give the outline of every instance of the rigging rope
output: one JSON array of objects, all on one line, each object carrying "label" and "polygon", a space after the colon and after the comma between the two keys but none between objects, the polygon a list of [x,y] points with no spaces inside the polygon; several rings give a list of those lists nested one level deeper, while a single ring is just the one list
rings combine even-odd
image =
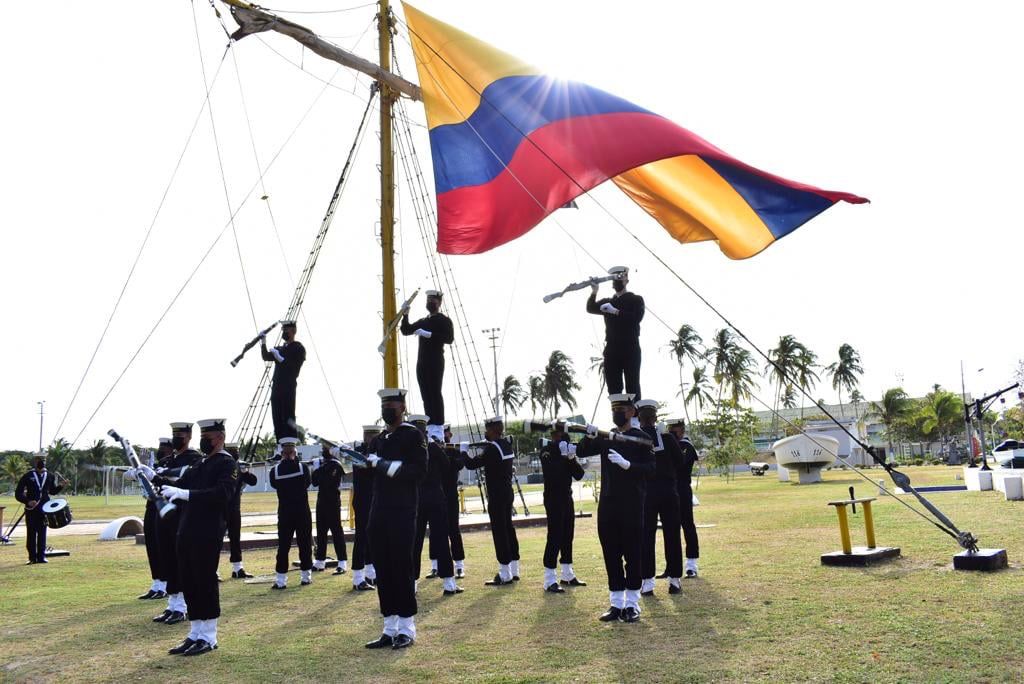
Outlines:
[{"label": "rigging rope", "polygon": [[269,12],[288,14],[326,14],[343,13],[362,9],[370,7],[377,6],[376,1],[355,6],[341,8],[330,10],[289,10],[275,9],[256,6],[260,9]]}]

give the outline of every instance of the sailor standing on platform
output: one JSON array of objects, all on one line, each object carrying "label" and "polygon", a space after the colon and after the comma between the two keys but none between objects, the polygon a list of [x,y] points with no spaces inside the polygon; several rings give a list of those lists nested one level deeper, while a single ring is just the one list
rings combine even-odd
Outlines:
[{"label": "sailor standing on platform", "polygon": [[250,472],[248,463],[241,462],[237,443],[229,443],[225,445],[225,450],[232,456],[239,468],[239,476],[236,483],[236,490],[229,509],[227,525],[227,533],[229,540],[230,552],[229,561],[232,566],[232,578],[237,580],[254,577],[245,571],[242,562],[242,553],[240,541],[241,520],[240,503],[241,495],[245,486],[255,486],[258,481],[256,475]]},{"label": "sailor standing on platform", "polygon": [[493,580],[484,583],[489,586],[503,586],[519,580],[519,546],[512,520],[512,513],[514,498],[512,486],[514,451],[510,442],[503,438],[504,424],[502,417],[494,417],[485,420],[485,440],[487,444],[478,456],[467,456],[464,467],[474,470],[484,468],[487,485],[488,512],[495,551],[499,569]]},{"label": "sailor standing on platform", "polygon": [[312,519],[308,501],[307,491],[311,483],[311,474],[307,465],[298,459],[296,447],[298,439],[294,437],[284,437],[279,440],[281,459],[270,471],[269,483],[276,490],[278,499],[278,543],[276,559],[276,580],[271,589],[282,590],[287,587],[287,573],[289,569],[289,552],[294,535],[298,547],[302,585],[311,585],[312,557]]},{"label": "sailor standing on platform", "polygon": [[653,596],[655,585],[655,562],[658,520],[660,516],[663,537],[666,566],[665,574],[669,581],[669,594],[681,593],[680,580],[683,572],[682,547],[680,536],[680,508],[676,477],[683,460],[683,454],[676,439],[657,424],[658,402],[651,400],[636,401],[642,431],[654,442],[655,472],[648,481],[645,499],[644,528],[641,570],[643,580],[641,590],[641,596]]},{"label": "sailor standing on platform", "polygon": [[574,574],[572,555],[575,523],[571,488],[573,480],[581,480],[584,476],[584,469],[577,457],[577,447],[570,442],[563,421],[553,421],[551,429],[550,441],[541,449],[540,458],[544,483],[543,499],[547,521],[547,535],[543,559],[544,569],[544,590],[553,593],[565,593],[560,585],[556,574],[560,555],[561,565],[561,584],[572,586],[587,586]]},{"label": "sailor standing on platform", "polygon": [[685,543],[685,578],[694,578],[698,575],[699,541],[693,515],[693,494],[691,486],[692,471],[695,464],[700,460],[695,447],[685,435],[686,428],[684,419],[680,418],[668,422],[669,431],[675,436],[681,449],[683,457],[677,472],[677,487],[680,504],[681,527]]},{"label": "sailor standing on platform", "polygon": [[[175,509],[157,520],[157,531],[162,579],[166,582],[166,589],[168,600],[167,607],[162,614],[153,618],[153,622],[171,625],[185,621],[188,610],[185,597],[181,585],[177,546],[177,539],[181,512],[187,505],[179,503]],[[171,422],[173,453],[156,472],[156,477],[152,478],[154,485],[172,484],[194,464],[202,460],[203,455],[189,447],[193,431],[193,424],[189,422]]]},{"label": "sailor standing on platform", "polygon": [[588,313],[603,316],[605,325],[605,345],[603,353],[603,371],[609,394],[629,393],[638,401],[641,397],[640,383],[641,351],[639,340],[640,324],[646,311],[643,298],[627,290],[628,278],[628,268],[621,266],[609,268],[609,274],[617,277],[612,282],[615,293],[611,298],[597,299],[598,285],[593,285],[591,294],[587,301],[586,309]]},{"label": "sailor standing on platform", "polygon": [[389,388],[378,391],[381,402],[381,415],[387,429],[375,440],[376,452],[367,456],[368,464],[375,469],[374,490],[369,529],[372,555],[377,572],[377,590],[380,609],[384,623],[381,636],[365,645],[369,649],[391,648],[396,650],[412,646],[416,637],[415,616],[418,610],[413,575],[413,546],[415,538],[419,483],[426,473],[428,456],[424,438],[416,428],[403,420],[406,410],[405,389]]},{"label": "sailor standing on platform", "polygon": [[[162,599],[167,597],[166,589],[167,583],[162,577],[160,561],[157,526],[159,518],[159,514],[153,501],[147,498],[144,515],[144,539],[152,582],[151,587],[147,593],[136,597],[141,600]],[[160,437],[156,460],[158,467],[173,454],[170,437]]]},{"label": "sailor standing on platform", "polygon": [[444,347],[454,342],[454,331],[452,321],[444,314],[440,313],[443,295],[439,290],[427,290],[426,295],[426,305],[429,315],[410,324],[407,311],[403,315],[400,330],[403,335],[415,335],[419,337],[419,345],[416,370],[418,384],[425,414],[431,416],[427,435],[438,440],[443,440],[443,426],[445,422],[445,412],[442,388],[445,368]]},{"label": "sailor standing on platform", "polygon": [[344,470],[339,460],[334,457],[330,447],[324,444],[320,465],[312,472],[312,484],[318,488],[316,503],[316,542],[313,569],[319,572],[326,570],[327,534],[331,534],[337,560],[337,564],[334,574],[339,575],[347,571],[347,554],[344,533],[341,521],[341,494],[340,490],[344,475]]},{"label": "sailor standing on platform", "polygon": [[283,343],[270,350],[266,347],[265,336],[261,335],[261,354],[264,361],[274,362],[271,396],[271,408],[275,437],[279,440],[283,437],[296,437],[297,433],[295,428],[297,377],[306,358],[306,352],[303,345],[295,340],[297,329],[295,321],[281,321]]},{"label": "sailor standing on platform", "polygon": [[47,525],[42,506],[49,500],[50,496],[59,493],[63,487],[57,485],[55,477],[45,469],[45,460],[41,455],[34,458],[34,468],[21,477],[15,489],[15,499],[24,505],[27,531],[26,545],[29,558],[27,564],[48,563],[45,556]]},{"label": "sailor standing on platform", "polygon": [[[353,464],[352,483],[352,507],[354,518],[354,539],[352,553],[352,574],[353,590],[362,591],[373,590],[376,577],[376,573],[371,556],[368,530],[370,512],[373,499],[374,477],[374,469]],[[376,452],[376,441],[382,430],[380,426],[366,424],[363,428],[363,439],[361,444],[357,445],[356,450],[365,456]]]},{"label": "sailor standing on platform", "polygon": [[413,576],[418,582],[421,573],[423,545],[428,525],[430,530],[430,544],[437,555],[436,575],[443,579],[443,595],[450,596],[463,592],[462,588],[456,585],[454,577],[454,567],[448,540],[448,520],[443,487],[443,478],[448,466],[448,457],[442,446],[426,436],[428,417],[424,415],[409,416],[408,421],[418,429],[427,441],[428,463],[427,471],[419,486],[419,502],[417,515],[415,544],[413,552],[414,564]]},{"label": "sailor standing on platform", "polygon": [[190,630],[188,637],[168,653],[189,656],[199,655],[218,648],[217,625],[221,613],[217,569],[225,532],[229,507],[237,487],[238,469],[234,459],[224,448],[225,428],[223,419],[198,420],[201,432],[200,449],[205,456],[182,474],[174,485],[164,485],[160,492],[171,501],[186,502],[177,533],[177,548],[180,577],[189,612]]},{"label": "sailor standing on platform", "polygon": [[[584,455],[600,453],[601,459],[601,482],[598,509],[598,533],[607,572],[611,606],[599,619],[605,622],[617,621],[638,622],[640,614],[639,601],[641,582],[641,543],[646,482],[655,469],[654,457],[649,446],[587,437],[583,440],[579,448]],[[612,405],[612,418],[617,431],[625,435],[647,439],[646,434],[637,428],[630,427],[636,411],[630,394],[612,394],[610,398]]]}]

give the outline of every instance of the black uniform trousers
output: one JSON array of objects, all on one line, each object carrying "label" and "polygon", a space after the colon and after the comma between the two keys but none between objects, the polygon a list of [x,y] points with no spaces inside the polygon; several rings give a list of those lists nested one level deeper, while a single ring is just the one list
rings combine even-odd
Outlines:
[{"label": "black uniform trousers", "polygon": [[445,411],[442,391],[443,379],[445,368],[445,360],[443,355],[435,357],[421,354],[417,362],[416,371],[417,379],[424,408],[424,413],[429,416],[430,424],[439,425],[444,424],[445,417]]},{"label": "black uniform trousers", "polygon": [[372,499],[366,499],[356,496],[353,500],[354,528],[355,532],[352,551],[351,568],[355,570],[361,570],[368,564],[373,564],[368,533],[370,511]]},{"label": "black uniform trousers", "polygon": [[223,540],[223,532],[215,538],[207,539],[196,539],[194,535],[182,535],[177,537],[177,561],[181,587],[188,609],[188,616],[191,621],[215,619],[220,617],[219,586],[217,571]]},{"label": "black uniform trousers", "polygon": [[233,500],[229,506],[227,518],[227,533],[229,540],[230,552],[229,561],[233,563],[242,562],[242,555],[240,543],[241,514],[240,513],[240,496]]},{"label": "black uniform trousers", "polygon": [[606,344],[603,355],[604,361],[603,369],[606,383],[609,394],[616,394],[624,392],[634,394],[634,402],[641,398],[640,382],[641,350],[638,342],[634,345],[624,346]]},{"label": "black uniform trousers", "polygon": [[682,555],[682,544],[679,532],[680,526],[680,504],[677,491],[674,486],[670,489],[653,485],[649,485],[645,501],[641,575],[645,578],[652,578],[656,575],[655,564],[657,525],[660,516],[664,541],[664,551],[667,577],[677,578],[682,577],[683,566]]},{"label": "black uniform trousers", "polygon": [[152,580],[163,580],[161,572],[157,526],[159,517],[158,513],[153,505],[147,503],[145,509],[143,522],[145,546]]},{"label": "black uniform trousers", "polygon": [[405,618],[415,616],[417,609],[413,572],[413,548],[416,531],[416,510],[412,508],[372,508],[368,528],[372,557],[377,575],[376,584],[381,615],[385,617],[396,615]]},{"label": "black uniform trousers", "polygon": [[598,505],[598,534],[603,554],[610,591],[639,590],[642,584],[641,569],[641,541],[643,525],[643,502],[627,499],[602,499]]},{"label": "black uniform trousers", "polygon": [[[177,533],[180,515],[177,511],[171,511],[157,521],[157,536],[161,575],[160,579],[167,582],[166,593],[171,594],[182,592],[177,547]],[[178,506],[182,505],[179,501]]]},{"label": "black uniform trousers", "polygon": [[332,537],[337,561],[348,560],[344,534],[341,522],[340,505],[340,500],[333,500],[322,501],[318,498],[316,506],[316,537],[315,560],[325,560],[327,552],[327,536],[329,531]]},{"label": "black uniform trousers", "polygon": [[699,541],[693,515],[692,490],[691,485],[680,484],[678,487],[680,506],[680,518],[683,535],[685,543],[685,557],[688,559],[695,559],[699,558]]},{"label": "black uniform trousers", "polygon": [[295,511],[279,512],[278,519],[278,545],[275,569],[276,573],[286,573],[289,569],[289,553],[293,536],[298,546],[300,570],[310,570],[312,566],[312,520],[308,506],[302,505]]},{"label": "black uniform trousers", "polygon": [[[27,531],[26,546],[30,561],[41,561],[45,559],[45,554],[47,530],[47,526],[45,517],[41,510],[26,510],[25,517]],[[41,508],[41,504],[36,507]]]},{"label": "black uniform trousers", "polygon": [[543,558],[544,568],[555,569],[560,558],[562,564],[571,564],[575,521],[572,496],[559,496],[551,497],[545,496],[543,501],[547,520],[547,534]]},{"label": "black uniform trousers", "polygon": [[413,577],[418,579],[421,575],[422,553],[427,528],[429,523],[429,546],[431,558],[436,559],[438,575],[443,578],[454,576],[454,567],[452,553],[449,546],[448,515],[445,504],[441,502],[425,502],[421,499],[417,517],[417,522],[415,544],[413,552]]},{"label": "black uniform trousers", "polygon": [[513,560],[520,560],[519,547],[515,529],[512,522],[513,498],[489,498],[488,505],[488,513],[496,556],[498,564],[508,564]]},{"label": "black uniform trousers", "polygon": [[[448,528],[448,539],[450,546],[451,557],[455,561],[463,561],[465,558],[465,554],[459,521],[460,515],[460,502],[458,488],[445,492]],[[431,558],[438,558],[432,551]],[[433,548],[433,542],[430,547]]]},{"label": "black uniform trousers", "polygon": [[296,394],[297,383],[280,383],[274,382],[271,394],[271,411],[276,439],[284,437],[297,437],[296,428],[291,424],[295,422]]}]

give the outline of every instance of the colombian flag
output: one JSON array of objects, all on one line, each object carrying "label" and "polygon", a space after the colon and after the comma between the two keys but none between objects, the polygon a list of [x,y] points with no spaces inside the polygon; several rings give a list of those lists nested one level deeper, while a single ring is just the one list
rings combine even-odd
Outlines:
[{"label": "colombian flag", "polygon": [[868,200],[852,194],[823,190],[766,173],[737,160],[675,123],[618,97],[586,85],[545,76],[530,65],[405,4],[405,14],[416,59],[429,128],[438,208],[438,252],[450,254],[482,253],[522,236],[555,210],[609,178],[681,243],[717,240],[724,254],[735,259],[751,257],[837,202],[863,203]]}]

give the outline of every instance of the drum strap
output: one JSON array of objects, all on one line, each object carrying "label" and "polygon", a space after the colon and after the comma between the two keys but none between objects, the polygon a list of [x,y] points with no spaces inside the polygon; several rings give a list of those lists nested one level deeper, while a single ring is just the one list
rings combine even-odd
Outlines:
[{"label": "drum strap", "polygon": [[44,492],[44,488],[48,475],[48,471],[44,470],[43,475],[41,481],[37,471],[33,471],[32,474],[36,484],[39,492],[40,501],[42,497]]}]

